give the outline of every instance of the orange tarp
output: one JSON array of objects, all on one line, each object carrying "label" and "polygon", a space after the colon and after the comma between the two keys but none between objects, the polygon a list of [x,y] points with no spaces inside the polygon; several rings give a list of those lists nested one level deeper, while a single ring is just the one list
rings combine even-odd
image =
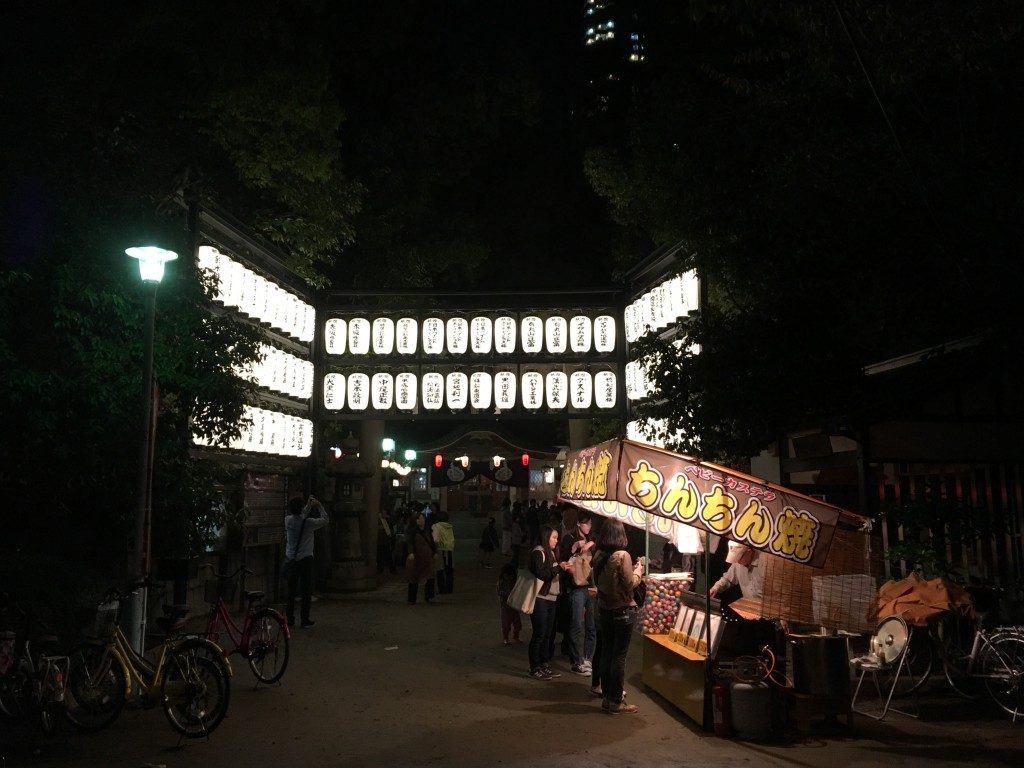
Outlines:
[{"label": "orange tarp", "polygon": [[955,583],[943,578],[924,580],[915,574],[901,580],[887,582],[879,588],[875,608],[877,621],[892,615],[902,616],[910,625],[922,626],[948,612],[954,612],[966,617],[974,617],[973,599],[967,591]]}]

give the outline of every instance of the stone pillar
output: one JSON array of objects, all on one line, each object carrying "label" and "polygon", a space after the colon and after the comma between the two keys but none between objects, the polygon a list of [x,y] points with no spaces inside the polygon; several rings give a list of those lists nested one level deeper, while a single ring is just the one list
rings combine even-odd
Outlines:
[{"label": "stone pillar", "polygon": [[361,457],[373,474],[366,480],[365,497],[365,510],[361,520],[361,537],[363,544],[363,555],[367,563],[376,569],[378,532],[378,515],[383,502],[382,493],[383,472],[381,466],[383,454],[381,446],[385,429],[385,421],[380,419],[364,420],[361,426],[360,449]]}]

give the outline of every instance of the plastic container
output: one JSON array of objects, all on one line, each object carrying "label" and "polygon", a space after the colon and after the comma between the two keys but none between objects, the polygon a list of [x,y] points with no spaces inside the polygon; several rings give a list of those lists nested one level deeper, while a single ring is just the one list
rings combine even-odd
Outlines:
[{"label": "plastic container", "polygon": [[671,573],[667,574],[651,574],[645,577],[647,592],[640,623],[641,631],[645,634],[666,634],[673,629],[682,603],[682,596],[692,584],[692,576],[687,573]]}]

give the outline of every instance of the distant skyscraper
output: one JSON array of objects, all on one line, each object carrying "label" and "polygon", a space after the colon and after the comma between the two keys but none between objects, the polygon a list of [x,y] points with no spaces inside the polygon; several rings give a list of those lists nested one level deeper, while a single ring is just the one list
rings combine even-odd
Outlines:
[{"label": "distant skyscraper", "polygon": [[583,7],[583,30],[585,89],[586,96],[582,112],[588,118],[599,119],[603,116],[614,122],[625,114],[631,101],[631,94],[646,58],[642,21],[637,0],[585,0]]}]

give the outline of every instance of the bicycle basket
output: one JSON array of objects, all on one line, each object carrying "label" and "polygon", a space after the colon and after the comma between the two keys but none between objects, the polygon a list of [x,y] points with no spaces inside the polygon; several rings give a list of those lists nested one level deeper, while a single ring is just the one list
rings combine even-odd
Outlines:
[{"label": "bicycle basket", "polygon": [[204,601],[210,604],[215,604],[219,599],[223,599],[226,604],[231,605],[235,596],[236,584],[233,579],[211,579],[205,581],[204,588]]},{"label": "bicycle basket", "polygon": [[108,601],[98,605],[95,612],[92,623],[88,631],[88,635],[93,638],[103,640],[111,638],[116,630],[119,610],[119,602],[115,601]]}]

